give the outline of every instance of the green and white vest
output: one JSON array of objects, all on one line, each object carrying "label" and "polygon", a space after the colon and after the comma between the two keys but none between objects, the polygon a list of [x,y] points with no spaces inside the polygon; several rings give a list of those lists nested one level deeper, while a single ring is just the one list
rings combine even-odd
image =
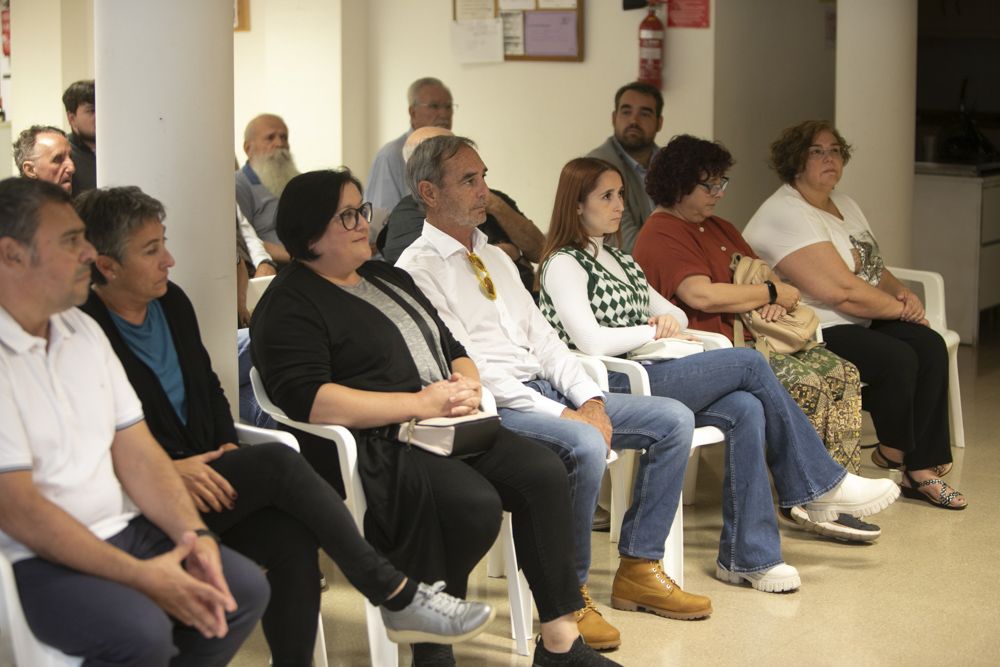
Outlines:
[{"label": "green and white vest", "polygon": [[[648,284],[642,270],[632,257],[606,245],[605,250],[609,252],[625,272],[627,283],[610,272],[585,252],[571,247],[564,247],[554,253],[549,259],[560,254],[566,254],[572,257],[584,268],[588,276],[587,291],[592,311],[597,322],[601,327],[616,328],[648,324],[649,306]],[[575,348],[563,326],[545,289],[543,279],[539,297],[539,306],[544,316],[558,333],[561,339],[571,348]],[[542,271],[543,277],[548,264],[547,259]]]}]

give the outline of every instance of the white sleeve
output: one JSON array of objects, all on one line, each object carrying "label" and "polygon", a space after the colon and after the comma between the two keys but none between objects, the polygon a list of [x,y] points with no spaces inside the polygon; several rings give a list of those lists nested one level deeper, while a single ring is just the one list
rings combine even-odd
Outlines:
[{"label": "white sleeve", "polygon": [[787,256],[806,246],[822,242],[833,242],[830,234],[820,216],[819,212],[797,195],[786,191],[787,186],[783,186],[778,192],[773,195],[757,210],[744,232],[744,237],[758,255],[773,267]]},{"label": "white sleeve", "polygon": [[680,325],[681,329],[687,328],[689,323],[686,313],[663,296],[651,286],[649,286],[647,282],[650,307],[650,314],[654,316],[661,315],[670,315],[674,317]]},{"label": "white sleeve", "polygon": [[266,250],[256,231],[238,207],[237,210],[237,222],[239,230],[246,244],[252,262],[255,267],[259,266],[261,262],[268,261],[273,261],[272,258]]},{"label": "white sleeve", "polygon": [[586,271],[578,261],[568,254],[560,253],[551,257],[545,264],[541,279],[542,286],[551,301],[566,332],[577,348],[586,354],[616,356],[626,353],[651,340],[656,329],[649,325],[643,325],[613,328],[601,326],[594,316],[587,290],[588,276]]}]

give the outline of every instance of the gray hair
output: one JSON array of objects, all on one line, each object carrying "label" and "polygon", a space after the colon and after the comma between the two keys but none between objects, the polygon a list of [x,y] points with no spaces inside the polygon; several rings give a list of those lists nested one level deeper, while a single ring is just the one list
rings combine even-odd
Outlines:
[{"label": "gray hair", "polygon": [[35,235],[40,222],[39,211],[45,203],[61,204],[71,204],[72,197],[63,189],[49,182],[19,177],[12,177],[0,181],[0,237],[10,237],[25,246],[33,247]]},{"label": "gray hair", "polygon": [[[143,192],[135,186],[88,190],[76,198],[74,205],[86,228],[86,237],[99,253],[121,262],[124,258],[127,245],[133,232],[151,219],[162,222],[165,217],[165,211],[161,202]],[[101,285],[107,281],[94,264],[92,268],[92,276],[95,283]]]},{"label": "gray hair", "polygon": [[17,140],[13,144],[13,156],[17,167],[22,176],[24,174],[23,167],[24,161],[34,160],[38,134],[51,133],[60,135],[66,137],[65,132],[61,129],[53,126],[43,125],[33,125],[22,131],[18,136]]},{"label": "gray hair", "polygon": [[476,145],[471,139],[460,136],[446,136],[430,137],[417,146],[406,165],[406,180],[415,200],[422,205],[424,204],[417,186],[422,181],[428,181],[440,187],[443,183],[444,163],[456,155],[463,146],[476,150]]},{"label": "gray hair", "polygon": [[423,77],[411,83],[407,91],[407,100],[409,106],[414,106],[417,102],[417,96],[422,88],[429,86],[438,86],[444,89],[451,95],[450,89],[440,80],[434,77]]}]

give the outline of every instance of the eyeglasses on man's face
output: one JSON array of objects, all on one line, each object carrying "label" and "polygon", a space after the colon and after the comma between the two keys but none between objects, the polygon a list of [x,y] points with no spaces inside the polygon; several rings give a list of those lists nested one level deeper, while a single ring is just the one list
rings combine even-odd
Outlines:
[{"label": "eyeglasses on man's face", "polygon": [[359,221],[359,217],[363,217],[367,223],[371,221],[373,206],[371,202],[365,202],[358,208],[349,208],[345,209],[334,216],[339,218],[345,230],[350,231],[356,228]]},{"label": "eyeglasses on man's face", "polygon": [[725,191],[730,181],[729,177],[721,177],[718,182],[700,182],[697,184],[704,188],[709,195],[713,196],[717,196]]},{"label": "eyeglasses on man's face", "polygon": [[816,160],[821,160],[829,157],[835,160],[839,160],[843,159],[843,150],[841,146],[837,145],[825,148],[818,145],[811,145],[808,150],[808,158]]},{"label": "eyeglasses on man's face", "polygon": [[416,107],[424,107],[436,112],[444,111],[451,112],[457,109],[458,105],[453,103],[438,103],[434,102],[428,103],[418,102],[413,104]]}]

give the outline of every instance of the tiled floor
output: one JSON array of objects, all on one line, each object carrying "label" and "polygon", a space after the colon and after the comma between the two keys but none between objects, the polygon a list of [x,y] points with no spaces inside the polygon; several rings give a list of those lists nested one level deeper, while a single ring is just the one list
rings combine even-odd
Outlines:
[{"label": "tiled floor", "polygon": [[[816,538],[793,528],[782,527],[784,559],[799,569],[803,584],[799,592],[778,596],[722,583],[714,579],[714,562],[720,523],[721,447],[703,450],[696,503],[685,510],[686,589],[712,597],[715,614],[707,621],[675,621],[644,614],[615,611],[606,606],[618,555],[605,533],[594,533],[591,589],[609,620],[622,631],[623,645],[608,656],[628,666],[679,665],[1000,665],[1000,569],[998,565],[1000,508],[1000,335],[995,331],[976,349],[962,347],[960,357],[967,449],[955,451],[956,467],[947,480],[968,495],[970,507],[964,512],[948,512],[904,498],[876,518],[884,534],[874,545],[848,545]],[[328,561],[323,564],[332,588],[322,598],[330,665],[369,664],[361,598]],[[498,617],[485,633],[456,649],[459,665],[530,666],[530,658],[515,655],[510,638],[505,580],[488,579],[482,563],[470,579],[470,598],[488,600],[498,607]],[[240,666],[267,665],[268,651],[259,632],[245,646],[233,664]],[[862,473],[872,476],[885,474],[867,461]],[[408,649],[402,648],[400,665],[409,665]]]}]

